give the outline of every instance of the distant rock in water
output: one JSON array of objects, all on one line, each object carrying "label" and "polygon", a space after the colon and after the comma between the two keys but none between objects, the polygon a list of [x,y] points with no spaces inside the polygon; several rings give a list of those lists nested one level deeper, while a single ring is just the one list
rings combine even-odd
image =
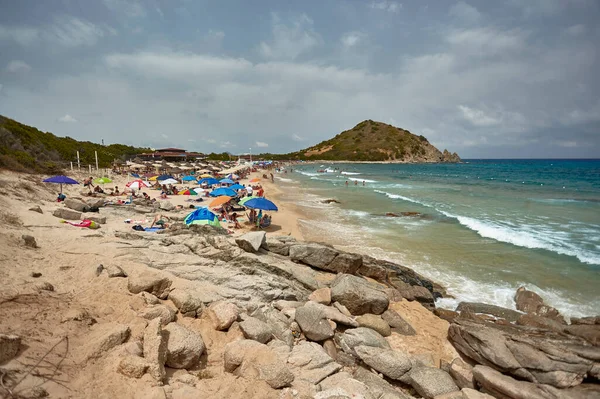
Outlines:
[{"label": "distant rock in water", "polygon": [[340,204],[339,203],[341,202],[335,199],[327,199],[320,202],[327,204],[334,203]]},{"label": "distant rock in water", "polygon": [[387,212],[384,214],[373,214],[373,216],[377,216],[396,217],[425,217],[427,216],[419,212],[401,212],[397,213],[393,212]]}]

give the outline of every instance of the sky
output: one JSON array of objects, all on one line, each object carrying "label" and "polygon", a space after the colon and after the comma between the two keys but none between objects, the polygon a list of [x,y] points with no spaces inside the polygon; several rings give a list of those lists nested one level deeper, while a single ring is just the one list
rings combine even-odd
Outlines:
[{"label": "sky", "polygon": [[457,152],[464,158],[558,158],[599,157],[600,149],[600,0],[472,0],[468,1],[318,0],[289,1],[273,0],[44,0],[0,0],[0,114],[46,131],[80,140],[154,147],[179,147],[194,151],[244,153],[297,151],[323,141],[368,119],[385,122],[427,137],[438,148]]}]

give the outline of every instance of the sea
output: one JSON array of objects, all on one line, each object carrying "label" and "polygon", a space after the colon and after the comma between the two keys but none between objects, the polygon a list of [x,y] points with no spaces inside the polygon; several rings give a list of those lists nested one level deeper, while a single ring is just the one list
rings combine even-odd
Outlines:
[{"label": "sea", "polygon": [[[460,301],[484,302],[515,309],[514,293],[521,285],[538,293],[567,317],[600,315],[600,160],[485,160],[471,159],[459,164],[407,164],[307,163],[294,165],[276,174],[276,181],[283,191],[281,201],[293,203],[301,215],[299,226],[305,239],[326,242],[346,250],[366,254],[400,263],[443,285],[450,297],[437,300],[437,306],[453,310]],[[339,203],[323,203],[328,199],[336,199]]]}]

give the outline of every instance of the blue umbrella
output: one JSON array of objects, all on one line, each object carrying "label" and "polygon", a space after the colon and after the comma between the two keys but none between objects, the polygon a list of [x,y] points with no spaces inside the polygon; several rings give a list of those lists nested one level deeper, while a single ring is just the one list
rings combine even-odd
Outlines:
[{"label": "blue umbrella", "polygon": [[75,180],[63,175],[57,175],[59,176],[54,176],[47,179],[43,180],[43,182],[50,183],[55,183],[60,184],[60,191],[62,194],[62,184],[80,184]]},{"label": "blue umbrella", "polygon": [[173,179],[173,177],[169,175],[165,175],[167,174],[158,176],[156,180],[161,181],[169,179]]},{"label": "blue umbrella", "polygon": [[184,220],[187,226],[194,224],[205,225],[220,226],[220,224],[217,215],[216,215],[206,208],[198,208],[186,216]]},{"label": "blue umbrella", "polygon": [[230,184],[234,184],[235,182],[233,180],[226,178],[220,180],[220,183]]},{"label": "blue umbrella", "polygon": [[235,184],[229,187],[229,188],[233,190],[245,189],[246,188],[242,185],[240,184]]},{"label": "blue umbrella", "polygon": [[211,185],[220,183],[218,182],[220,181],[214,178],[204,178],[199,181],[198,180],[198,184],[203,185],[201,184],[206,184],[210,186]]},{"label": "blue umbrella", "polygon": [[182,180],[183,181],[194,181],[197,179],[193,176],[188,175],[188,176],[183,177]]},{"label": "blue umbrella", "polygon": [[229,188],[219,188],[210,192],[210,196],[216,197],[219,196],[225,196],[236,197],[237,193],[233,190]]},{"label": "blue umbrella", "polygon": [[250,199],[244,203],[244,206],[248,208],[264,210],[269,211],[277,211],[278,209],[276,205],[268,199],[261,197],[258,198]]}]

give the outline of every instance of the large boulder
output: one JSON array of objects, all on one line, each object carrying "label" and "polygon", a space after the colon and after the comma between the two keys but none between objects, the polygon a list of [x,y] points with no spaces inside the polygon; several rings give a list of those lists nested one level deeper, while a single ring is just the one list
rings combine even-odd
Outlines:
[{"label": "large boulder", "polygon": [[237,320],[240,312],[239,308],[235,304],[226,302],[217,302],[210,305],[207,312],[216,329],[221,331],[229,329],[232,323]]},{"label": "large boulder", "polygon": [[542,298],[535,292],[528,290],[524,287],[521,287],[517,289],[514,299],[518,310],[526,313],[552,319],[563,324],[565,324],[564,318],[560,314],[558,310],[545,304]]},{"label": "large boulder", "polygon": [[341,313],[337,309],[310,301],[303,306],[296,309],[295,316],[295,320],[302,330],[307,339],[314,341],[321,341],[333,337],[335,331],[331,324],[327,321],[329,320],[354,327],[358,326],[357,322],[351,318]]},{"label": "large boulder", "polygon": [[409,376],[409,383],[423,398],[430,399],[434,398],[436,396],[459,391],[458,387],[448,373],[440,369],[431,367],[416,367],[411,370]]},{"label": "large boulder", "polygon": [[263,231],[259,231],[255,232],[250,232],[236,238],[235,241],[238,246],[242,249],[247,252],[257,252],[260,247],[266,245],[266,233]]},{"label": "large boulder", "polygon": [[352,329],[348,329],[343,333],[336,333],[334,338],[339,347],[346,353],[358,357],[355,348],[359,346],[364,346],[375,347],[385,349],[391,349],[389,344],[385,339],[385,338],[375,331],[371,329],[362,327]]},{"label": "large boulder", "polygon": [[97,324],[92,327],[90,334],[86,339],[86,343],[83,351],[86,355],[87,359],[92,359],[104,356],[108,351],[126,341],[129,337],[130,333],[130,329],[127,325],[116,323],[107,323],[103,324]]},{"label": "large boulder", "polygon": [[309,301],[313,301],[314,302],[325,305],[329,305],[331,302],[331,289],[328,287],[323,287],[316,290],[309,295]]},{"label": "large boulder", "polygon": [[342,274],[337,276],[331,285],[332,300],[340,303],[346,307],[352,315],[362,315],[368,313],[376,314],[377,315],[381,314],[388,308],[389,302],[387,295],[376,286],[363,278],[346,274]]},{"label": "large boulder", "polygon": [[202,314],[204,307],[204,303],[210,299],[206,297],[200,292],[195,290],[178,288],[173,290],[169,293],[168,297],[184,316],[197,317]]},{"label": "large boulder", "polygon": [[284,242],[279,239],[275,238],[267,237],[266,244],[262,247],[269,251],[283,256],[289,256],[289,248],[291,244],[288,242]]},{"label": "large boulder", "polygon": [[473,376],[473,367],[465,362],[461,358],[457,358],[452,361],[449,369],[449,373],[454,379],[457,384],[460,388],[468,388],[473,389],[475,388]]},{"label": "large boulder", "polygon": [[510,309],[494,305],[482,303],[468,302],[460,302],[456,309],[457,312],[469,312],[477,314],[486,314],[505,319],[510,322],[516,322],[523,313]]},{"label": "large boulder", "polygon": [[273,308],[268,306],[267,306],[254,310],[254,312],[250,315],[264,322],[269,326],[274,337],[288,345],[290,348],[294,343],[294,337],[291,324],[292,322],[284,313],[280,312]]},{"label": "large boulder", "polygon": [[416,331],[414,329],[399,313],[392,309],[389,309],[381,314],[382,319],[386,321],[390,327],[392,332],[395,332],[401,335],[407,335],[409,336],[416,335]]},{"label": "large boulder", "polygon": [[317,384],[330,375],[340,370],[342,366],[334,361],[325,351],[321,346],[316,343],[306,341],[294,346],[289,356],[287,361],[291,370],[298,379],[306,381],[312,384]]},{"label": "large boulder", "polygon": [[68,198],[64,200],[64,205],[68,208],[78,212],[85,212],[89,209],[89,205],[82,201],[77,199],[72,198]]},{"label": "large boulder", "polygon": [[148,372],[157,382],[162,383],[166,375],[164,366],[167,358],[167,343],[165,337],[162,332],[160,319],[156,318],[148,323],[148,324],[144,331],[143,342],[143,351],[144,357],[148,363]]},{"label": "large boulder", "polygon": [[175,311],[165,305],[159,304],[155,305],[149,306],[144,309],[140,311],[139,316],[144,318],[148,320],[159,318],[163,326],[168,324],[175,319]]},{"label": "large boulder", "polygon": [[160,201],[159,204],[159,209],[167,211],[171,211],[171,210],[175,209],[175,207],[171,202],[167,201]]},{"label": "large boulder", "polygon": [[168,295],[171,284],[171,280],[166,276],[156,272],[147,270],[133,274],[128,277],[128,289],[132,294],[137,294],[143,291],[148,292],[162,299],[166,299]]},{"label": "large boulder", "polygon": [[365,314],[357,317],[356,320],[358,322],[359,326],[373,329],[383,336],[385,337],[391,335],[391,329],[389,325],[381,316],[370,314]]},{"label": "large boulder", "polygon": [[273,333],[271,327],[266,323],[254,317],[248,317],[239,324],[242,331],[246,339],[254,340],[264,344],[273,338]]},{"label": "large boulder", "polygon": [[0,364],[6,361],[10,360],[16,356],[19,350],[21,342],[21,338],[16,335],[12,335],[0,334]]},{"label": "large boulder", "polygon": [[340,273],[354,274],[358,271],[362,264],[362,256],[357,254],[340,252],[325,269],[333,272]]},{"label": "large boulder", "polygon": [[368,346],[357,346],[354,349],[360,359],[375,370],[392,379],[399,379],[412,368],[412,363],[408,354],[397,351]]},{"label": "large boulder", "polygon": [[493,323],[481,323],[458,319],[449,327],[448,338],[459,352],[480,364],[489,366],[523,380],[564,388],[580,384],[585,377],[596,375],[600,367],[600,348],[591,346],[579,338],[544,330],[526,328],[512,325],[500,326]]},{"label": "large boulder", "polygon": [[328,269],[328,265],[335,259],[339,252],[332,248],[324,245],[313,243],[301,243],[290,246],[289,251],[289,256],[291,260],[304,263],[308,265],[319,269],[333,271],[333,270]]},{"label": "large boulder", "polygon": [[366,384],[369,388],[370,392],[378,398],[383,399],[413,399],[413,397],[402,392],[403,391],[398,390],[383,378],[382,378],[376,373],[370,371],[362,367],[358,367],[353,374],[353,378]]},{"label": "large boulder", "polygon": [[70,220],[80,220],[81,218],[81,212],[78,212],[70,209],[64,208],[58,208],[53,212],[53,216],[54,216],[61,219]]},{"label": "large boulder", "polygon": [[149,367],[149,363],[144,359],[142,357],[130,355],[125,355],[120,361],[117,367],[117,371],[122,374],[128,377],[135,378],[141,378],[145,374]]},{"label": "large boulder", "polygon": [[226,371],[245,378],[265,380],[273,389],[280,389],[290,385],[294,380],[294,376],[286,364],[280,360],[275,352],[271,350],[268,346],[252,340],[239,340],[226,345],[224,353],[224,367]]},{"label": "large boulder", "polygon": [[167,344],[167,355],[165,364],[170,368],[185,369],[194,367],[198,362],[206,347],[200,334],[176,323],[169,323],[163,330]]},{"label": "large boulder", "polygon": [[[346,395],[350,398],[376,399],[376,396],[374,395],[366,384],[355,379],[347,372],[340,372],[326,378],[319,385],[321,390],[320,394],[327,392],[333,392],[337,395],[341,394]],[[319,394],[315,397],[320,397]]]}]

